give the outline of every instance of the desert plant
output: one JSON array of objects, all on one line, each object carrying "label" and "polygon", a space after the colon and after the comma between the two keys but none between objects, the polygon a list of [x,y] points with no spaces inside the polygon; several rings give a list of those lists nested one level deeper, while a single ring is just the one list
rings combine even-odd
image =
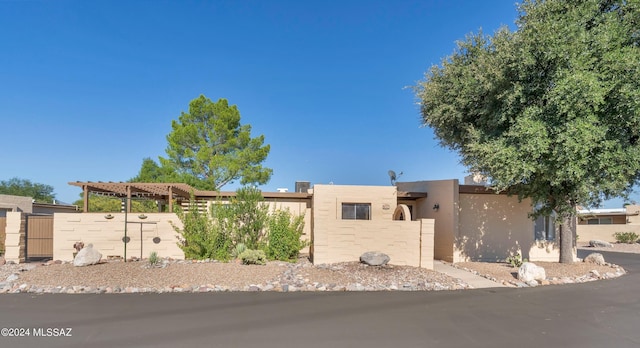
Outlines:
[{"label": "desert plant", "polygon": [[301,240],[304,224],[304,215],[293,216],[288,209],[286,210],[277,210],[269,217],[268,226],[267,242],[266,253],[268,258],[277,260],[288,261],[294,260],[299,256],[299,251],[309,244],[305,241]]},{"label": "desert plant", "polygon": [[176,214],[183,224],[182,229],[172,223],[173,228],[178,234],[178,245],[184,253],[186,259],[214,259],[224,261],[230,260],[231,240],[223,225],[213,222],[208,214],[201,212],[193,197],[186,212],[179,207],[176,207]]},{"label": "desert plant", "polygon": [[268,220],[268,204],[265,203],[260,190],[255,187],[249,186],[236,189],[236,197],[232,197],[228,203],[224,203],[220,201],[211,207],[211,214],[216,224],[230,236],[234,243],[241,243],[250,249],[259,249],[263,239],[266,225]]},{"label": "desert plant", "polygon": [[239,243],[232,249],[231,256],[235,259],[237,259],[241,253],[242,254],[247,249],[246,245],[243,243]]},{"label": "desert plant", "polygon": [[239,257],[244,265],[253,265],[251,264],[260,265],[265,265],[267,259],[264,251],[260,250],[247,249],[239,255]]},{"label": "desert plant", "polygon": [[640,238],[639,235],[633,232],[617,232],[613,235],[618,243],[623,243],[632,244],[638,242],[639,238]]},{"label": "desert plant", "polygon": [[151,252],[149,256],[148,261],[151,266],[153,266],[157,265],[160,261],[157,252],[153,251],[154,252]]},{"label": "desert plant", "polygon": [[511,266],[515,268],[519,268],[523,263],[529,261],[526,259],[522,259],[522,257],[519,252],[517,254],[507,257],[506,262],[510,264]]}]

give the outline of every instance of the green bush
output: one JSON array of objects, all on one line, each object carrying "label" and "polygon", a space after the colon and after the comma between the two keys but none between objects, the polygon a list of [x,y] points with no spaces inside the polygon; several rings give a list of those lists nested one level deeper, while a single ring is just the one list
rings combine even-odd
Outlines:
[{"label": "green bush", "polygon": [[260,265],[265,265],[267,260],[264,250],[257,250],[247,249],[239,255],[239,257],[244,265],[253,265],[251,264]]},{"label": "green bush", "polygon": [[506,260],[506,262],[510,264],[511,266],[515,268],[519,268],[525,262],[527,262],[527,259],[522,259],[522,257],[519,252],[517,254],[509,256]]},{"label": "green bush", "polygon": [[268,258],[273,260],[292,261],[297,259],[300,250],[308,245],[305,241],[301,240],[304,224],[304,216],[292,216],[289,210],[277,210],[269,217],[268,226],[267,242],[266,253]]},{"label": "green bush", "polygon": [[149,256],[148,261],[151,266],[153,266],[157,265],[160,261],[157,252],[153,251],[154,252],[151,252]]},{"label": "green bush", "polygon": [[232,197],[229,202],[226,203],[220,200],[211,206],[211,214],[215,226],[232,240],[233,245],[243,244],[250,249],[259,249],[261,245],[265,232],[266,222],[268,218],[268,204],[265,203],[260,190],[254,187],[242,187],[236,191],[236,197]]},{"label": "green bush", "polygon": [[639,238],[640,238],[639,235],[633,232],[617,232],[613,235],[618,243],[623,243],[632,244],[638,242]]},{"label": "green bush", "polygon": [[236,197],[231,198],[229,202],[224,202],[220,199],[212,205],[208,214],[201,212],[193,197],[190,203],[189,208],[183,211],[180,207],[176,207],[176,213],[184,225],[181,229],[174,225],[174,229],[178,232],[178,244],[184,253],[186,259],[214,259],[226,262],[232,258],[239,258],[245,249],[262,250],[270,259],[291,261],[297,259],[300,250],[309,244],[300,239],[304,225],[304,216],[294,216],[287,210],[276,210],[270,217],[268,204],[265,203],[260,191],[254,187],[244,187],[236,191]]},{"label": "green bush", "polygon": [[222,261],[226,261],[230,260],[232,243],[230,236],[225,231],[224,227],[210,219],[208,214],[200,212],[199,208],[193,197],[186,212],[179,207],[177,207],[175,212],[184,225],[182,229],[172,224],[178,235],[178,245],[184,253],[186,259],[214,259]]},{"label": "green bush", "polygon": [[242,243],[238,243],[232,250],[232,257],[235,259],[237,259],[241,253],[242,254],[247,249],[246,245]]}]

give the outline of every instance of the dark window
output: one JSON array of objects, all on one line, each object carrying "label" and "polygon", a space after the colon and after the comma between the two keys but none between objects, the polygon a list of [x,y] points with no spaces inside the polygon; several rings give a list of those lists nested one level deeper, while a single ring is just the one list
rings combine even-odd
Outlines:
[{"label": "dark window", "polygon": [[554,218],[549,216],[539,216],[535,221],[535,240],[555,240],[556,235],[555,234],[555,229]]},{"label": "dark window", "polygon": [[342,219],[353,220],[370,220],[371,203],[342,203]]},{"label": "dark window", "polygon": [[587,220],[587,224],[592,225],[608,224],[612,224],[613,223],[612,218],[608,217],[606,218],[591,218]]}]

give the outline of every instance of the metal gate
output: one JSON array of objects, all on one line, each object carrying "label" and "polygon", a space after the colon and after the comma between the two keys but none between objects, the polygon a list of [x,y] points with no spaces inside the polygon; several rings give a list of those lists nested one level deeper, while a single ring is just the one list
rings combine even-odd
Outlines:
[{"label": "metal gate", "polygon": [[53,259],[53,215],[26,215],[26,253],[25,257],[27,261],[47,259]]}]

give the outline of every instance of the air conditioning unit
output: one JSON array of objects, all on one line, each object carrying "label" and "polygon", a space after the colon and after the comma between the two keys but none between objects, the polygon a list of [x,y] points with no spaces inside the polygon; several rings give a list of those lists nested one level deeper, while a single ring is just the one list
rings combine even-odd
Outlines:
[{"label": "air conditioning unit", "polygon": [[311,182],[305,181],[296,181],[295,186],[295,192],[298,193],[308,193],[308,190],[311,188],[310,183]]}]

